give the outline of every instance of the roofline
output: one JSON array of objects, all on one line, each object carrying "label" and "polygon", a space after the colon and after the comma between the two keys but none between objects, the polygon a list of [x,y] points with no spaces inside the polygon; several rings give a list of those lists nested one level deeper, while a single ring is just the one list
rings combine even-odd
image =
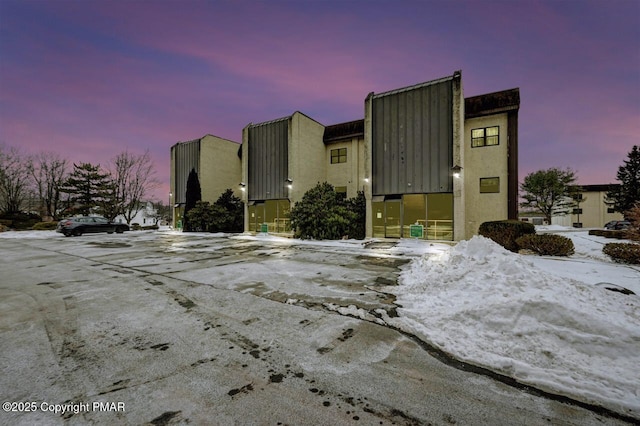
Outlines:
[{"label": "roofline", "polygon": [[291,119],[294,115],[299,114],[305,117],[310,120],[315,122],[320,125],[324,127],[324,125],[316,120],[298,110],[296,110],[290,115],[267,121],[259,123],[253,124],[254,123],[250,123],[245,127],[257,127],[271,124]]},{"label": "roofline", "polygon": [[619,188],[622,184],[601,184],[583,185],[574,185],[574,187],[579,188],[583,192],[607,192]]},{"label": "roofline", "polygon": [[420,83],[414,85],[379,93],[377,94],[372,91],[370,95],[374,99],[405,92],[433,85],[453,80],[455,78],[461,75],[461,71],[455,71],[453,75],[441,78]]},{"label": "roofline", "polygon": [[171,148],[173,148],[179,145],[184,144],[198,142],[202,141],[206,136],[210,136],[223,141],[234,143],[239,145],[242,143],[228,139],[217,136],[210,133],[208,133],[203,136],[202,137],[191,140],[185,141],[180,141],[171,146]]}]

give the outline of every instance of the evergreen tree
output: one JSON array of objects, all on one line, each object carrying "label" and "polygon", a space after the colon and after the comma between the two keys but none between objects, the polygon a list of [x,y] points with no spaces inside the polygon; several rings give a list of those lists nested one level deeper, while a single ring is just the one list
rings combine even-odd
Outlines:
[{"label": "evergreen tree", "polygon": [[329,183],[325,182],[317,185],[305,193],[301,201],[296,203],[291,210],[291,223],[297,238],[308,239],[339,239],[348,235],[353,225],[357,220],[357,214],[350,208],[349,203],[340,196]]},{"label": "evergreen tree", "polygon": [[547,222],[551,225],[551,219],[553,215],[563,215],[568,213],[575,204],[574,199],[574,194],[580,191],[580,187],[573,185],[576,179],[575,172],[569,169],[563,170],[556,168],[549,168],[551,169],[538,171],[529,174],[525,178],[521,188],[524,193],[522,197],[525,201],[520,204],[523,207],[533,208],[543,214]]},{"label": "evergreen tree", "polygon": [[354,239],[364,239],[366,234],[366,199],[363,191],[358,191],[357,196],[348,200],[347,203],[350,209],[355,215],[353,222],[351,224],[348,236]]},{"label": "evergreen tree", "polygon": [[88,215],[95,211],[102,213],[108,213],[115,208],[111,205],[113,201],[110,193],[113,187],[113,182],[108,173],[102,172],[99,165],[93,165],[89,163],[82,163],[78,165],[74,163],[74,170],[67,179],[60,191],[69,194],[70,211],[84,215]]},{"label": "evergreen tree", "polygon": [[607,197],[607,203],[613,206],[614,210],[624,214],[633,208],[640,200],[640,149],[636,144],[628,155],[628,160],[625,160],[623,165],[619,167],[617,175],[617,180],[621,182],[620,186],[614,190],[608,192]]},{"label": "evergreen tree", "polygon": [[198,174],[193,167],[188,176],[186,188],[185,201],[184,219],[183,224],[183,230],[188,232],[193,231],[189,223],[188,212],[196,206],[196,203],[202,199],[200,182],[199,181]]},{"label": "evergreen tree", "polygon": [[216,218],[215,229],[213,232],[242,232],[244,229],[244,207],[241,199],[235,196],[232,189],[227,189],[214,204],[214,206],[219,208],[220,215]]}]

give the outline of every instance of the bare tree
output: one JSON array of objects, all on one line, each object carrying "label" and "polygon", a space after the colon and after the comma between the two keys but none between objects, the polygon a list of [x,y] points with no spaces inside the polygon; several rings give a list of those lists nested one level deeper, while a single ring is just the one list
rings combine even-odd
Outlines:
[{"label": "bare tree", "polygon": [[55,220],[60,219],[60,215],[66,206],[63,200],[61,189],[66,180],[67,176],[68,161],[62,158],[57,154],[49,152],[50,153],[40,153],[32,157],[29,163],[29,171],[35,185],[40,202],[41,210],[41,214],[48,216]]},{"label": "bare tree", "polygon": [[139,156],[126,151],[115,157],[112,161],[112,168],[111,172],[116,188],[115,198],[120,203],[121,207],[120,213],[124,216],[127,223],[130,223],[137,213],[144,208],[144,199],[152,189],[156,187],[159,183],[155,177],[155,172],[149,151],[148,150]]},{"label": "bare tree", "polygon": [[0,211],[11,214],[20,212],[23,209],[25,201],[29,195],[30,184],[29,161],[16,147],[6,147],[3,143],[0,147]]}]

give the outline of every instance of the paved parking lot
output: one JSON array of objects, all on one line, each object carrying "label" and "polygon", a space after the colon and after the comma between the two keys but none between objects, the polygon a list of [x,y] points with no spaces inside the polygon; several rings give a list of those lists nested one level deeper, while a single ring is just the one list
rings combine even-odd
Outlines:
[{"label": "paved parking lot", "polygon": [[[257,238],[233,238],[163,232],[130,232],[123,235],[88,235],[70,239],[51,233],[49,238],[2,239],[2,276],[0,280],[0,392],[2,401],[11,403],[0,415],[0,424],[212,424],[216,425],[277,424],[408,424],[520,424],[525,425],[560,424],[623,424],[585,409],[535,395],[435,359],[414,339],[375,322],[379,315],[395,315],[394,299],[378,289],[395,282],[399,269],[412,255],[390,250],[385,245],[364,247],[360,244],[325,245]],[[340,314],[357,312],[361,319]]]}]

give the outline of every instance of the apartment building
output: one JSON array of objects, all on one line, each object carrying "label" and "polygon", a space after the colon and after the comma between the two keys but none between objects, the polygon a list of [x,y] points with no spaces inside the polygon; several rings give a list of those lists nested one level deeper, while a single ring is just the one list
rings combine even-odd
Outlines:
[{"label": "apartment building", "polygon": [[519,88],[467,98],[463,97],[462,72],[458,71],[449,76],[386,92],[368,94],[364,101],[364,118],[326,126],[300,112],[265,122],[247,125],[242,131],[241,164],[237,187],[245,204],[245,231],[291,234],[289,217],[292,206],[302,199],[305,192],[320,182],[327,181],[346,197],[353,197],[363,190],[367,204],[366,237],[399,238],[415,237],[432,240],[462,240],[476,234],[480,224],[487,220],[518,219],[518,136]]},{"label": "apartment building", "polygon": [[568,214],[560,216],[552,216],[552,224],[564,226],[571,226],[581,228],[602,228],[607,222],[615,220],[623,220],[623,215],[614,211],[612,206],[606,203],[606,198],[607,192],[614,190],[620,184],[602,184],[600,185],[587,185],[579,186],[580,191],[575,198],[575,205]]},{"label": "apartment building", "polygon": [[171,149],[170,198],[170,204],[172,208],[173,226],[178,228],[183,216],[186,199],[186,186],[189,173],[193,169],[197,171],[202,193],[202,200],[214,203],[226,189],[233,189],[236,196],[241,196],[238,187],[241,177],[240,143],[239,143],[208,134],[200,138],[174,144]]}]

